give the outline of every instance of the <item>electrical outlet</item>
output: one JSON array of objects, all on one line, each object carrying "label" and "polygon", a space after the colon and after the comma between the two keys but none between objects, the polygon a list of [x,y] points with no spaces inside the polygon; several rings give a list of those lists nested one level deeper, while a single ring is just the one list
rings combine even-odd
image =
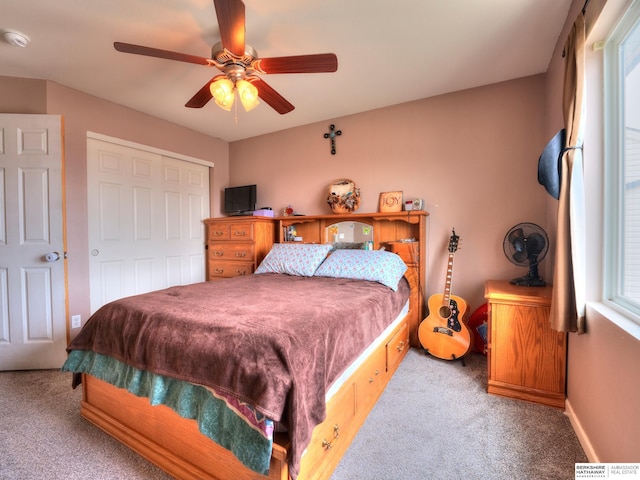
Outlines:
[{"label": "electrical outlet", "polygon": [[71,327],[74,328],[80,328],[81,326],[81,315],[73,315],[71,318]]}]

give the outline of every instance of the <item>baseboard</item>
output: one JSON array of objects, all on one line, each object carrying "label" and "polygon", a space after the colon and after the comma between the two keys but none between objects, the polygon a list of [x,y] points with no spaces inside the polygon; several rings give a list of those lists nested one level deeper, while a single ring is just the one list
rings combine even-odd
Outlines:
[{"label": "baseboard", "polygon": [[584,450],[588,460],[592,463],[601,463],[586,432],[582,426],[580,421],[572,408],[571,402],[568,398],[565,403],[565,413],[569,418],[572,426],[583,449]]}]

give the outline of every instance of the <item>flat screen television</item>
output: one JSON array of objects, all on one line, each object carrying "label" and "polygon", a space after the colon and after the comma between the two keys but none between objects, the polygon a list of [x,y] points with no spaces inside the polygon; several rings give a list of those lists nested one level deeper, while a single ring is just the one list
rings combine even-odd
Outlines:
[{"label": "flat screen television", "polygon": [[256,185],[248,185],[242,186],[225,188],[224,195],[224,209],[226,214],[231,215],[252,215],[252,214],[256,207],[257,190]]}]

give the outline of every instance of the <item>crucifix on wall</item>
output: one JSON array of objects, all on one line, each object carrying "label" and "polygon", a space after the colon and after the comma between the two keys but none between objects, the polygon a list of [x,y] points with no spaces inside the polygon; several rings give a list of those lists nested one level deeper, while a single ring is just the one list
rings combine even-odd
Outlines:
[{"label": "crucifix on wall", "polygon": [[329,127],[330,131],[329,132],[324,134],[324,138],[330,138],[331,140],[331,154],[334,155],[336,154],[335,142],[335,138],[336,136],[340,136],[342,134],[341,130],[335,130],[335,126],[336,125],[332,124]]}]

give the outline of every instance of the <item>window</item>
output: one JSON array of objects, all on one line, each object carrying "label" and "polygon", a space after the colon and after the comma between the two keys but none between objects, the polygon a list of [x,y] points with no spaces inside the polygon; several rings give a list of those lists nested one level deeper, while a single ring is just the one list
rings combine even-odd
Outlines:
[{"label": "window", "polygon": [[605,52],[605,133],[606,179],[605,183],[606,199],[605,218],[607,253],[605,257],[605,294],[607,299],[633,316],[636,321],[640,321],[640,1],[635,1],[623,16],[607,41]]}]

